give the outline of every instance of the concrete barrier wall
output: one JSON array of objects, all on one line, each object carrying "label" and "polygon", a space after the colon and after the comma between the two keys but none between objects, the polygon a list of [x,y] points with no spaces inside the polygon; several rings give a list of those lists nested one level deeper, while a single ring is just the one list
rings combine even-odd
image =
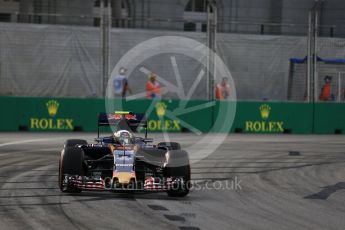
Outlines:
[{"label": "concrete barrier wall", "polygon": [[[237,102],[237,109],[233,125],[230,132],[245,133],[263,133],[326,134],[343,133],[345,130],[345,104],[327,103],[289,103],[267,102]],[[97,117],[100,112],[105,112],[105,101],[100,99],[78,99],[56,98],[32,98],[10,97],[0,97],[1,112],[0,115],[0,131],[80,131],[95,132],[97,129]],[[175,117],[169,115],[169,111],[176,111],[185,101],[170,100],[156,101],[151,108],[148,127],[151,132],[161,132],[164,130],[171,132],[181,132],[190,131],[190,127],[194,127],[202,132],[206,132],[211,131],[216,132],[222,129],[222,124],[218,122],[217,126],[213,126],[216,119],[225,120],[230,119],[229,116],[218,112],[222,103],[236,103],[234,102],[216,102],[214,106],[210,107],[203,107],[207,101],[187,101],[187,108],[194,107],[199,107],[198,110],[187,112]],[[151,105],[152,101],[148,100],[135,100],[127,102],[118,100],[113,102],[116,109],[125,110],[136,112],[145,112]]]}]

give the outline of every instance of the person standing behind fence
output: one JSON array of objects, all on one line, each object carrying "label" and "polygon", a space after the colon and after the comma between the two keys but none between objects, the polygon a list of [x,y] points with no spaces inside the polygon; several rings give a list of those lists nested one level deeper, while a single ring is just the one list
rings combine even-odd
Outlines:
[{"label": "person standing behind fence", "polygon": [[115,97],[119,97],[121,96],[122,98],[126,97],[127,90],[130,94],[131,92],[131,90],[129,86],[127,77],[126,76],[126,72],[127,70],[125,68],[121,67],[119,71],[119,73],[114,79],[114,93]]},{"label": "person standing behind fence", "polygon": [[225,77],[223,77],[221,83],[219,83],[216,85],[215,94],[215,98],[218,100],[225,100],[229,98],[230,96],[230,87],[228,83],[228,79]]},{"label": "person standing behind fence", "polygon": [[331,83],[332,77],[330,76],[325,76],[324,80],[325,82],[325,83],[322,88],[321,91],[321,95],[320,93],[319,100],[322,101],[328,101],[332,100],[331,89]]},{"label": "person standing behind fence", "polygon": [[161,96],[161,89],[160,85],[156,80],[156,75],[153,73],[152,72],[149,76],[149,78],[146,85],[146,98],[151,99],[160,98]]}]

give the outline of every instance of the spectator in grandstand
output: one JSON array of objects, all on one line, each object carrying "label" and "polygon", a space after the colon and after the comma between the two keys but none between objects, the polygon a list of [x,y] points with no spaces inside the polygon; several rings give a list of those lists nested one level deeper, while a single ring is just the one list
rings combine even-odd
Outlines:
[{"label": "spectator in grandstand", "polygon": [[319,97],[319,100],[322,101],[328,101],[332,100],[331,87],[331,83],[332,77],[330,76],[325,76],[324,81],[325,82],[322,88],[321,89],[321,93]]},{"label": "spectator in grandstand", "polygon": [[129,86],[127,76],[126,78],[126,74],[127,70],[125,68],[121,67],[119,71],[119,73],[114,79],[114,91],[115,97],[119,97],[121,96],[122,98],[126,97],[126,93],[128,92],[131,94],[132,92]]},{"label": "spectator in grandstand", "polygon": [[229,98],[230,96],[230,87],[228,83],[228,79],[227,77],[223,77],[221,82],[216,85],[215,94],[215,98],[218,100],[225,100]]},{"label": "spectator in grandstand", "polygon": [[146,97],[149,99],[153,99],[162,97],[161,96],[161,89],[160,85],[156,80],[156,74],[152,73],[150,73],[149,78],[146,85]]}]

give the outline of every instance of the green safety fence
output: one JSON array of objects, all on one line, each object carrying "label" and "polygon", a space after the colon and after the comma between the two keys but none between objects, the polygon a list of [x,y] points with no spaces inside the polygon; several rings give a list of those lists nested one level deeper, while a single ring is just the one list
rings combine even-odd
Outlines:
[{"label": "green safety fence", "polygon": [[[326,134],[343,133],[345,129],[345,104],[337,103],[314,103],[270,102],[234,102],[193,100],[189,101],[169,100],[155,101],[153,104],[151,100],[135,100],[127,101],[117,100],[87,99],[55,98],[0,97],[1,112],[0,117],[0,131],[82,131],[93,132],[97,131],[97,117],[100,112],[106,112],[105,105],[111,105],[109,111],[126,110],[139,113],[151,111],[148,115],[148,129],[152,132],[160,132],[164,131],[173,132],[224,132],[247,133],[265,133]],[[233,120],[232,128],[226,126]]]},{"label": "green safety fence", "polygon": [[313,120],[314,120],[313,132],[317,134],[341,134],[345,132],[345,104],[343,103],[332,103],[322,102],[324,103],[319,103],[315,104]]}]

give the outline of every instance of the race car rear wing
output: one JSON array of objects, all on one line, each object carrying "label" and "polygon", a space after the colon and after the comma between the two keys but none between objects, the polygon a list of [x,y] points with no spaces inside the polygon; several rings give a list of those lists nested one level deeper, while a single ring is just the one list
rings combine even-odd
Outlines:
[{"label": "race car rear wing", "polygon": [[140,126],[145,128],[145,138],[147,138],[147,122],[146,115],[144,114],[136,113],[121,111],[117,111],[114,113],[100,113],[98,117],[98,138],[99,136],[99,128],[103,126],[115,126],[117,130],[123,129],[126,130],[133,131],[137,131],[138,127]]}]

